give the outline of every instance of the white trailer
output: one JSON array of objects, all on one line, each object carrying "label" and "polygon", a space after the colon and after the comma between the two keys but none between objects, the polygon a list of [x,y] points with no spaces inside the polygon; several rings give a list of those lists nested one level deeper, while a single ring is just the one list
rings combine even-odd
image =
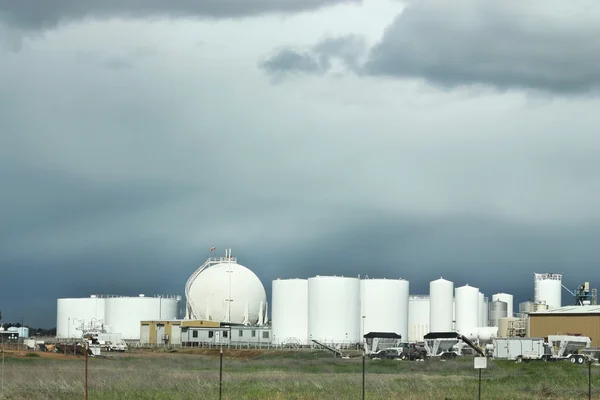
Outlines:
[{"label": "white trailer", "polygon": [[499,359],[515,360],[518,362],[536,360],[547,361],[568,360],[574,364],[584,364],[586,357],[582,354],[578,354],[582,349],[589,348],[591,343],[590,338],[582,336],[560,335],[549,335],[547,341],[543,338],[523,338],[519,337],[509,338],[498,338],[494,339],[494,358]]},{"label": "white trailer", "polygon": [[493,344],[494,348],[493,353],[493,358],[498,359],[516,360],[520,361],[523,359],[539,359],[546,355],[546,351],[545,340],[542,338],[532,338],[513,337],[509,338],[493,338]]}]

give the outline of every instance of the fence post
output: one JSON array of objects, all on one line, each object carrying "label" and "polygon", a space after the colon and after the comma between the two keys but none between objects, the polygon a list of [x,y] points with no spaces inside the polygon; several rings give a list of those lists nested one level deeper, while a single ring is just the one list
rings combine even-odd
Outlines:
[{"label": "fence post", "polygon": [[85,400],[88,400],[88,350],[89,348],[87,344],[84,346],[83,346],[85,353]]},{"label": "fence post", "polygon": [[222,398],[222,376],[223,358],[223,350],[221,347],[220,352],[220,364],[219,383],[219,399],[221,400]]},{"label": "fence post", "polygon": [[592,360],[590,359],[588,359],[588,399],[590,400],[592,399],[592,395],[591,376],[591,372]]},{"label": "fence post", "polygon": [[364,400],[365,398],[365,356],[363,352],[362,363],[362,399]]}]

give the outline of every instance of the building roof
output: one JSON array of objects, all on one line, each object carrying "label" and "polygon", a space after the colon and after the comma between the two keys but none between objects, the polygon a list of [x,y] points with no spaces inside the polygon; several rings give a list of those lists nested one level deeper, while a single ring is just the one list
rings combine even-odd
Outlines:
[{"label": "building roof", "polygon": [[535,312],[531,312],[530,315],[543,315],[566,314],[600,314],[600,305],[574,306],[567,306],[546,310],[540,310]]}]

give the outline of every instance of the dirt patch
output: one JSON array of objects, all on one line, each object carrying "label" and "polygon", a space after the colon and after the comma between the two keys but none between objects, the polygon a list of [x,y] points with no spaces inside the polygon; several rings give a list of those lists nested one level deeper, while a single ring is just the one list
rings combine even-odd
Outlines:
[{"label": "dirt patch", "polygon": [[[5,350],[5,357],[20,358],[30,358],[34,359],[37,358],[60,359],[67,359],[74,360],[83,359],[83,357],[78,355],[76,356],[70,355],[66,355],[62,353],[49,352],[35,351],[37,352],[27,351]],[[32,357],[27,355],[30,354],[35,354],[38,356]]]}]

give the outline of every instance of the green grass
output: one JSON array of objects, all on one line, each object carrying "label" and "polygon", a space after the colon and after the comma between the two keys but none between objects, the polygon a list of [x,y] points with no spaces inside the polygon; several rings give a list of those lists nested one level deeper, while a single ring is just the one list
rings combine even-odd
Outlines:
[{"label": "green grass", "polygon": [[[229,358],[225,351],[223,374],[223,399],[331,399],[340,400],[361,398],[362,362],[361,358],[348,360],[333,358],[330,354],[319,352],[247,352],[236,351],[235,358]],[[107,359],[89,359],[89,399],[218,399],[219,353],[199,354],[174,353],[139,353]],[[392,399],[457,400],[477,398],[477,374],[470,359],[445,361],[433,360],[423,362],[367,360],[366,399]],[[490,361],[488,370],[483,371],[482,399],[498,400],[587,399],[588,371],[587,366],[575,366],[567,362],[518,364],[513,362]],[[40,357],[6,358],[4,368],[4,392],[0,395],[0,399],[79,399],[83,397],[84,359],[56,360]],[[593,367],[593,385],[597,387],[593,398],[600,398],[600,367]]]}]

